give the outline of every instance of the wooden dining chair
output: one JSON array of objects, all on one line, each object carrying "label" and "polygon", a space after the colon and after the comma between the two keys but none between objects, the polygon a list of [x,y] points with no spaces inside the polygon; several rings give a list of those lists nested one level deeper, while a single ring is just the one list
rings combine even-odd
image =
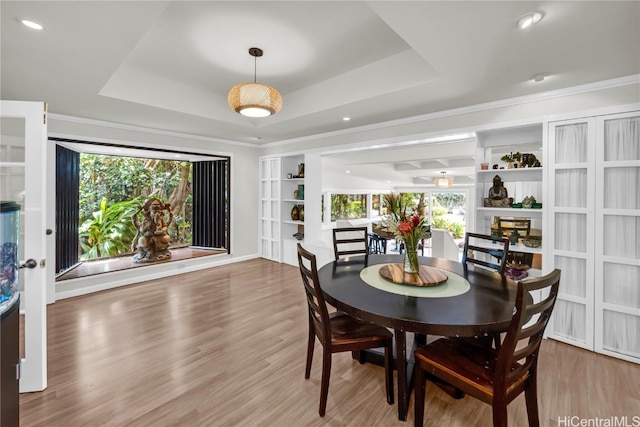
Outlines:
[{"label": "wooden dining chair", "polygon": [[327,401],[332,358],[332,353],[345,352],[358,352],[362,350],[383,347],[384,351],[385,384],[388,404],[393,404],[394,400],[393,387],[392,348],[393,334],[385,328],[365,322],[338,311],[330,314],[320,286],[315,255],[307,251],[298,243],[297,247],[299,267],[307,299],[309,328],[305,376],[305,380],[310,377],[315,341],[316,336],[323,346],[320,406],[319,413],[321,417],[325,415]]},{"label": "wooden dining chair", "polygon": [[367,227],[347,227],[343,228],[333,228],[333,243],[335,259],[338,260],[343,256],[356,255],[367,255],[369,251],[368,231]]},{"label": "wooden dining chair", "polygon": [[[509,250],[509,239],[502,237],[495,237],[488,235],[467,232],[465,236],[464,246],[461,263],[466,264],[470,263],[483,266],[483,267],[494,270],[504,275],[507,257]],[[486,254],[489,256],[483,256],[479,254]]]},{"label": "wooden dining chair", "polygon": [[[425,387],[426,379],[451,385],[458,393],[458,398],[468,394],[492,406],[494,426],[507,426],[507,405],[516,397],[524,391],[525,396],[529,426],[539,426],[537,395],[537,378],[538,354],[544,331],[553,310],[558,292],[560,277],[560,270],[556,269],[548,275],[524,282],[518,282],[514,313],[504,340],[499,350],[494,349],[481,340],[465,340],[442,338],[415,351],[415,426],[423,426]],[[541,295],[549,294],[539,302],[531,302],[530,291],[540,290]]]}]

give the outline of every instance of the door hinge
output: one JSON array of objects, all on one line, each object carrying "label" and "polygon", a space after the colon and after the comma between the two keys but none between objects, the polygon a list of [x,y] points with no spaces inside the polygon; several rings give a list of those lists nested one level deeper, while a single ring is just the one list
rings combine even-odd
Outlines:
[{"label": "door hinge", "polygon": [[46,101],[43,105],[43,124],[45,124],[46,126],[47,120],[47,104]]},{"label": "door hinge", "polygon": [[21,359],[19,363],[16,366],[16,380],[20,380],[22,375],[22,360],[24,359]]}]

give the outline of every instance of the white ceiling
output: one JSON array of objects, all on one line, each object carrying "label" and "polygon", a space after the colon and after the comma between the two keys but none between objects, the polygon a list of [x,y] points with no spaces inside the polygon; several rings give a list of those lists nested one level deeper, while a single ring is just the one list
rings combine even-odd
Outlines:
[{"label": "white ceiling", "polygon": [[[640,73],[640,2],[585,1],[468,1],[164,1],[1,1],[1,99],[46,100],[52,113],[180,132],[259,145],[493,101],[532,94]],[[232,85],[253,79],[254,62],[247,49],[254,46],[264,49],[264,56],[257,60],[257,80],[275,86],[283,96],[283,111],[269,118],[251,119],[234,113],[225,102]],[[523,32],[517,28],[516,20],[530,11],[542,11],[545,17],[538,25]],[[21,25],[16,18],[27,17],[43,23],[47,31],[37,32]],[[530,79],[536,73],[549,73],[545,82],[534,84]]]}]

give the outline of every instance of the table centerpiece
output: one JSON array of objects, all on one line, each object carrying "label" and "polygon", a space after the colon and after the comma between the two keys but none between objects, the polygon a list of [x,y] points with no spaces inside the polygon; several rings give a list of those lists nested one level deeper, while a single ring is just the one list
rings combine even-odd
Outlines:
[{"label": "table centerpiece", "polygon": [[383,229],[394,234],[396,239],[404,244],[405,252],[404,264],[403,269],[405,273],[416,274],[419,272],[418,252],[418,245],[420,241],[431,236],[430,227],[424,214],[424,205],[420,203],[415,211],[409,209],[408,204],[403,204],[402,198],[400,194],[391,193],[383,195],[387,208],[387,215],[383,216],[382,223]]}]

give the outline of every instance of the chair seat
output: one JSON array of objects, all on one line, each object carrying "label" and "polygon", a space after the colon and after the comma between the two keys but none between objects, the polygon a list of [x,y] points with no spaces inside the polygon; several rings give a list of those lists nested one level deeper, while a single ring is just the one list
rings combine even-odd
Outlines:
[{"label": "chair seat", "polygon": [[[478,396],[478,391],[489,404],[494,393],[493,382],[494,372],[498,351],[478,340],[468,339],[442,338],[415,351],[415,355],[427,373],[437,373],[438,377],[447,380],[447,378],[454,379],[456,384],[464,383],[467,387],[458,387],[463,391]],[[513,379],[507,387],[512,388],[524,382],[529,376],[528,370],[521,377]],[[518,366],[517,362],[512,368],[512,370]],[[475,389],[475,393],[470,389]]]},{"label": "chair seat", "polygon": [[330,319],[333,344],[340,344],[356,342],[360,340],[370,342],[377,338],[381,341],[387,340],[393,336],[391,332],[385,328],[380,326],[361,321],[341,312],[335,312]]}]

